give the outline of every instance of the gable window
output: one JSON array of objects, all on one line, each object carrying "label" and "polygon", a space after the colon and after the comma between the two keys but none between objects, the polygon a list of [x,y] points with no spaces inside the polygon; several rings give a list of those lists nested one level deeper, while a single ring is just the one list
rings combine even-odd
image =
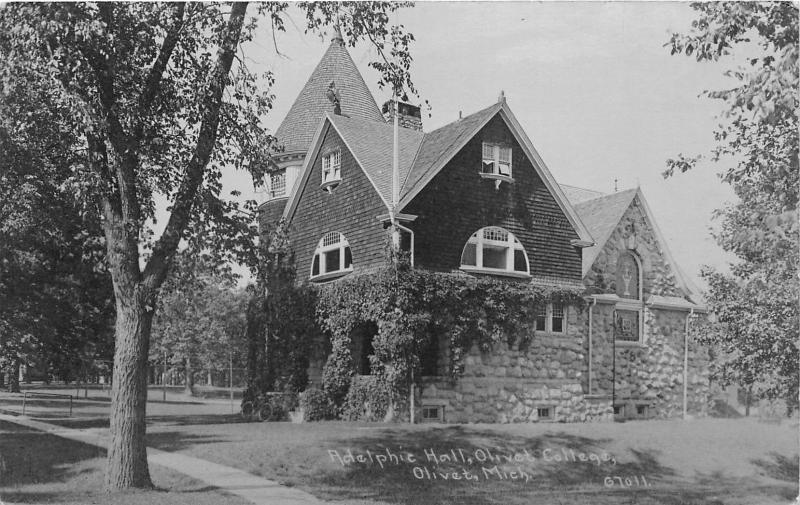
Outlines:
[{"label": "gable window", "polygon": [[337,150],[323,156],[322,161],[322,184],[324,188],[335,186],[339,182],[341,181],[341,152]]},{"label": "gable window", "polygon": [[329,232],[320,241],[313,256],[311,278],[321,280],[338,276],[343,275],[352,271],[352,253],[348,242],[342,233],[335,232]]},{"label": "gable window", "polygon": [[565,334],[567,326],[566,319],[566,310],[563,304],[557,303],[547,303],[549,304],[537,306],[537,312],[535,318],[535,330],[537,331],[560,334]]},{"label": "gable window", "polygon": [[526,276],[529,272],[529,265],[527,256],[524,248],[517,238],[511,233],[501,227],[487,227],[479,230],[470,237],[462,252],[461,263],[461,269],[469,271],[478,271],[508,275]]},{"label": "gable window", "polygon": [[280,198],[286,196],[286,173],[284,169],[270,174],[268,193],[270,199]]},{"label": "gable window", "polygon": [[620,253],[617,259],[617,267],[615,280],[616,286],[616,295],[621,299],[616,305],[616,313],[614,321],[614,332],[616,341],[624,343],[638,343],[642,341],[643,322],[642,317],[642,299],[641,264],[638,258],[633,253],[625,251]]},{"label": "gable window", "polygon": [[484,142],[482,145],[482,173],[503,176],[510,178],[512,177],[512,152],[511,148],[503,145]]}]

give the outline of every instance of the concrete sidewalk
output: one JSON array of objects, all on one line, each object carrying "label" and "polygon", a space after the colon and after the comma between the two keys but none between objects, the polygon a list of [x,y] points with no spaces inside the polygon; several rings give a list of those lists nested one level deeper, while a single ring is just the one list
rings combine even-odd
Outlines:
[{"label": "concrete sidewalk", "polygon": [[[166,467],[201,481],[220,490],[240,497],[254,504],[265,505],[308,505],[325,503],[312,495],[297,489],[286,487],[275,482],[237,469],[181,454],[167,452],[148,447],[148,463]],[[78,429],[65,428],[23,417],[0,414],[0,420],[39,430],[57,436],[107,449],[108,441],[106,428]]]}]

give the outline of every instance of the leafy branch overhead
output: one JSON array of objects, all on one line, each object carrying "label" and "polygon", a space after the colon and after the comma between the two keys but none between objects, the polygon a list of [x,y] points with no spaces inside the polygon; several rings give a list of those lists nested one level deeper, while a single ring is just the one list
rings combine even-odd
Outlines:
[{"label": "leafy branch overhead", "polygon": [[[701,273],[709,285],[708,300],[717,320],[701,338],[718,351],[715,363],[717,378],[724,383],[736,383],[770,398],[784,397],[790,407],[797,404],[799,351],[797,337],[800,330],[797,300],[800,295],[797,249],[800,245],[797,208],[800,173],[798,145],[798,12],[797,4],[788,2],[727,2],[692,4],[698,15],[689,34],[674,34],[668,44],[673,54],[693,56],[697,61],[732,61],[740,64],[726,73],[736,85],[729,89],[706,92],[706,97],[724,101],[721,123],[714,133],[716,145],[710,154],[710,160],[726,167],[720,175],[722,181],[732,186],[739,201],[715,211],[721,225],[715,237],[724,250],[731,252],[738,258],[728,274],[707,269]],[[692,169],[702,157],[680,157],[668,160],[665,177]]]}]

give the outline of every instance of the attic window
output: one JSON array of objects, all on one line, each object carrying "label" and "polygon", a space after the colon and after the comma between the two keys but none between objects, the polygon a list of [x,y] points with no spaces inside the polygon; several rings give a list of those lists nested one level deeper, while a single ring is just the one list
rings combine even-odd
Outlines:
[{"label": "attic window", "polygon": [[286,196],[286,174],[285,169],[271,173],[270,176],[268,194],[269,199],[274,199]]},{"label": "attic window", "polygon": [[527,276],[529,272],[528,259],[524,248],[513,234],[500,227],[487,227],[479,230],[470,237],[462,252],[461,265],[462,270],[484,273],[518,276]]},{"label": "attic window", "polygon": [[482,145],[482,175],[497,176],[511,179],[512,175],[512,152],[511,147],[504,146],[497,144],[484,142]]},{"label": "attic window", "polygon": [[322,161],[322,185],[323,189],[331,189],[341,181],[341,152],[337,150],[323,156]]},{"label": "attic window", "polygon": [[311,279],[320,280],[324,280],[347,274],[353,270],[352,261],[352,253],[348,242],[342,233],[335,232],[329,232],[320,241],[314,253],[312,264]]}]

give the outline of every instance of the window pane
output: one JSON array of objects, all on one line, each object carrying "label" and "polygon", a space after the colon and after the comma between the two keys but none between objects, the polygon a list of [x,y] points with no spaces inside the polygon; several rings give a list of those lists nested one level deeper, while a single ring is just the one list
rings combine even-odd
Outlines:
[{"label": "window pane", "polygon": [[476,266],[476,244],[472,243],[467,243],[462,254],[461,265]]},{"label": "window pane", "polygon": [[520,272],[528,272],[527,262],[525,256],[524,251],[515,248],[514,253],[514,270]]},{"label": "window pane", "polygon": [[335,249],[325,253],[325,273],[332,272],[340,270],[340,249]]},{"label": "window pane", "polygon": [[507,163],[500,162],[499,164],[499,168],[498,170],[500,175],[510,176],[511,174],[511,165]]},{"label": "window pane", "polygon": [[345,263],[344,267],[349,269],[352,265],[352,255],[350,247],[348,246],[349,247],[345,247]]},{"label": "window pane", "polygon": [[507,269],[507,248],[503,248],[484,246],[483,249],[483,267],[488,268]]},{"label": "window pane", "polygon": [[502,147],[501,149],[500,147],[499,160],[500,162],[509,165],[511,164],[511,148],[507,147]]},{"label": "window pane", "polygon": [[495,173],[495,163],[492,161],[483,160],[483,173],[489,173],[491,174]]},{"label": "window pane", "polygon": [[564,331],[563,324],[563,315],[561,316],[556,316],[554,313],[552,320],[552,331],[555,332],[559,332],[559,333]]},{"label": "window pane", "polygon": [[316,276],[320,274],[320,258],[319,254],[315,254],[314,259],[313,257],[312,272],[312,276]]},{"label": "window pane", "polygon": [[508,232],[501,228],[494,227],[490,228],[485,228],[483,233],[484,239],[488,240],[492,240],[504,242],[508,242]]},{"label": "window pane", "polygon": [[545,325],[546,317],[543,315],[538,315],[536,316],[535,325],[535,330],[538,331],[545,331]]},{"label": "window pane", "polygon": [[483,143],[482,155],[484,160],[493,160],[494,158],[494,148],[493,144]]},{"label": "window pane", "polygon": [[617,320],[615,326],[615,334],[617,340],[639,342],[639,311],[617,310]]}]

